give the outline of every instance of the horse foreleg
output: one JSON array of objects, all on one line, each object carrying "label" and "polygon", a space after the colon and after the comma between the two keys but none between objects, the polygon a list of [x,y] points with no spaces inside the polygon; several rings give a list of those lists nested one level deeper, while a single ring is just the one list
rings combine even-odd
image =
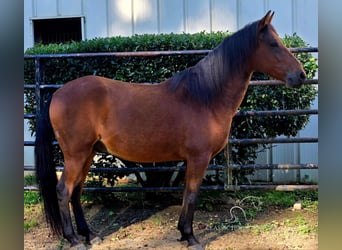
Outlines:
[{"label": "horse foreleg", "polygon": [[178,228],[181,233],[181,237],[180,241],[187,240],[189,246],[199,244],[198,240],[195,237],[193,233],[193,219],[195,210],[200,186],[207,167],[209,163],[209,158],[204,160],[190,161],[187,162],[187,166],[185,180],[185,187],[183,195],[183,199],[182,208],[178,224]]}]

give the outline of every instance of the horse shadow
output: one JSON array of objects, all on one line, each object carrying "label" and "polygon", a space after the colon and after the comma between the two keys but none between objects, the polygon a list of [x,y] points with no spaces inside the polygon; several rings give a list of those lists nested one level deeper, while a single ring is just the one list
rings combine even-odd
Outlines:
[{"label": "horse shadow", "polygon": [[[85,215],[89,223],[90,228],[103,239],[107,239],[113,237],[126,237],[127,232],[124,229],[135,223],[140,224],[161,212],[168,210],[167,213],[170,218],[161,218],[165,220],[172,218],[174,222],[175,226],[170,229],[175,231],[168,234],[179,235],[179,236],[175,241],[180,238],[180,234],[177,229],[176,226],[181,207],[181,193],[177,194],[161,193],[153,195],[140,202],[132,204],[118,200],[107,202],[88,204],[84,204]],[[200,242],[203,248],[223,235],[229,233],[229,230],[218,230],[210,228],[207,222],[207,228],[203,230],[198,230],[201,224],[196,220],[196,216],[195,214],[194,225],[195,235]],[[170,240],[170,235],[165,234],[165,241]],[[202,215],[206,213],[205,211],[201,211]]]},{"label": "horse shadow", "polygon": [[[90,203],[83,204],[85,215],[89,223],[89,227],[96,233],[102,237],[106,237],[114,233],[135,223],[139,223],[144,221],[156,214],[171,206],[180,204],[179,200],[174,195],[166,194],[157,194],[151,193],[147,198],[145,194],[140,195],[138,191],[131,195],[139,198],[133,202],[127,202],[127,200],[132,200],[132,197],[128,198],[124,201],[121,199],[114,199],[110,201]],[[126,194],[122,193],[122,195],[128,195]]]}]

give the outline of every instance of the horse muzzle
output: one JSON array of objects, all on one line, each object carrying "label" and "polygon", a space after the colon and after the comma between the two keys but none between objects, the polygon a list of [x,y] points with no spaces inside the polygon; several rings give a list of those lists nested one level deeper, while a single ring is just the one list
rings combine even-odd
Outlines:
[{"label": "horse muzzle", "polygon": [[288,73],[286,79],[286,86],[289,88],[298,88],[303,85],[303,84],[306,79],[306,75],[304,71],[300,70],[299,71],[291,73]]}]

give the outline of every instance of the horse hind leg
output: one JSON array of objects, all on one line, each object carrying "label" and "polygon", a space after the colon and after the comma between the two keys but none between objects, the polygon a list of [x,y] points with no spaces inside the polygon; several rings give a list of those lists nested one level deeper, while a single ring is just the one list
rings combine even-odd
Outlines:
[{"label": "horse hind leg", "polygon": [[82,188],[86,177],[93,159],[94,153],[92,153],[90,157],[88,159],[84,168],[83,169],[83,176],[81,182],[75,187],[71,197],[71,202],[76,224],[78,234],[79,234],[85,237],[87,243],[90,244],[97,244],[103,242],[101,241],[103,240],[90,230],[88,225],[85,219],[84,213],[82,208],[80,200],[82,192]]},{"label": "horse hind leg", "polygon": [[87,156],[79,154],[79,157],[71,157],[65,156],[64,158],[65,164],[64,171],[58,183],[56,188],[61,217],[62,221],[63,231],[63,236],[71,243],[71,247],[75,247],[78,249],[85,249],[85,246],[82,247],[80,240],[74,230],[72,223],[69,205],[70,200],[74,211],[76,224],[79,232],[90,239],[91,233],[85,220],[81,206],[80,202],[80,198],[82,186],[85,178],[85,171],[87,174],[90,164],[87,167],[90,157],[88,153]]},{"label": "horse hind leg", "polygon": [[69,207],[69,201],[71,197],[70,193],[72,193],[73,187],[70,183],[66,182],[65,171],[58,182],[56,189],[60,211],[61,218],[62,222],[63,232],[63,236],[70,242],[71,246],[75,246],[79,244],[80,242],[78,238],[73,229],[71,217]]}]

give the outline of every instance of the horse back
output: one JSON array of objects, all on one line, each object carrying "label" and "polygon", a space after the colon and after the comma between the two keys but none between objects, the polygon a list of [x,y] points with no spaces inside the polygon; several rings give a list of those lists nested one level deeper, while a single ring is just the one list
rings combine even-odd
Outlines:
[{"label": "horse back", "polygon": [[180,113],[175,112],[176,105],[166,91],[162,84],[152,85],[137,84],[118,81],[96,76],[85,76],[67,83],[54,93],[50,107],[50,116],[55,135],[63,151],[72,153],[92,147],[99,141],[108,152],[126,159],[140,161],[150,161],[151,155],[161,153],[165,154],[169,152],[170,156],[161,155],[161,158],[174,158],[176,153],[169,150],[176,141],[169,139],[173,136],[180,138],[181,130],[179,120]]},{"label": "horse back", "polygon": [[100,142],[101,148],[112,154],[127,160],[142,162],[152,162],[178,160],[185,160],[190,153],[208,151],[214,151],[211,147],[220,147],[211,142],[220,136],[220,131],[213,133],[214,122],[209,111],[204,107],[193,105],[185,100],[181,100],[177,93],[170,93],[167,89],[166,83],[151,85],[127,83],[96,76],[87,76],[71,81],[54,93],[50,108],[50,116],[56,137],[63,149],[71,154],[93,147]]}]

